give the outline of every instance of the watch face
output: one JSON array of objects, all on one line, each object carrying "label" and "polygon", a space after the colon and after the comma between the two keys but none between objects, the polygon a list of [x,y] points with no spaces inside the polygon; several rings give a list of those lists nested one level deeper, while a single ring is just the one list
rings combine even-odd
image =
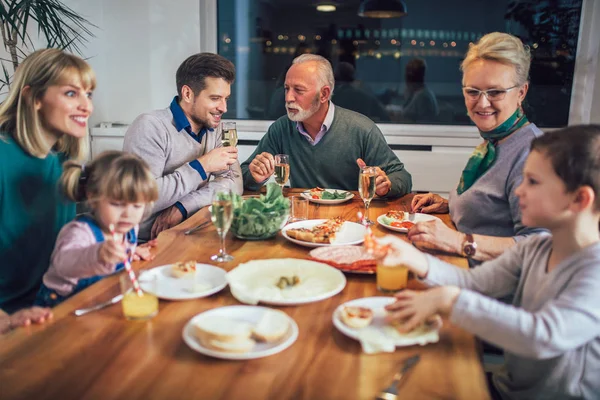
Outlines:
[{"label": "watch face", "polygon": [[476,249],[472,243],[466,243],[464,246],[463,250],[466,255],[470,257],[474,255],[476,251]]}]

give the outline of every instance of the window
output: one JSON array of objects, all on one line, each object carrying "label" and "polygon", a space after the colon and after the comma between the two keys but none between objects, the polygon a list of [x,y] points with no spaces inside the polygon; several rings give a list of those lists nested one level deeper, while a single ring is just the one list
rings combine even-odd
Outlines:
[{"label": "window", "polygon": [[[533,58],[530,74],[531,86],[524,106],[529,119],[542,127],[559,127],[568,123],[583,0],[500,0],[496,1],[464,0],[457,1],[437,0],[406,1],[408,16],[388,19],[358,17],[359,0],[334,1],[282,0],[216,0],[217,28],[217,52],[236,64],[238,77],[232,88],[227,118],[259,120],[273,120],[285,114],[282,86],[286,71],[295,55],[307,52],[323,55],[331,61],[336,75],[333,103],[361,112],[380,124],[411,124],[466,125],[471,123],[466,113],[461,87],[461,74],[459,66],[470,44],[488,32],[501,31],[516,35],[531,48]],[[335,4],[336,10],[332,12],[317,12],[316,4]]]}]

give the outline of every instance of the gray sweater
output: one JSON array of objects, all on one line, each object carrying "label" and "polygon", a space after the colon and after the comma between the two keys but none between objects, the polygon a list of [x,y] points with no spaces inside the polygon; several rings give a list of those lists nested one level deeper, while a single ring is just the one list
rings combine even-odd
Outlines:
[{"label": "gray sweater", "polygon": [[[502,372],[494,376],[494,383],[505,399],[549,399],[600,398],[600,243],[593,244],[561,262],[550,274],[545,271],[552,248],[552,237],[548,235],[534,235],[519,242],[496,259],[470,270],[462,270],[428,255],[430,270],[425,282],[431,285],[455,285],[463,288],[450,316],[451,322],[483,339],[504,349],[506,362]],[[494,300],[514,293],[512,305]]]},{"label": "gray sweater", "polygon": [[149,240],[152,225],[160,212],[179,201],[187,211],[189,217],[203,207],[211,203],[213,191],[217,188],[225,189],[230,188],[241,195],[243,188],[239,163],[232,165],[232,178],[228,177],[227,170],[214,174],[209,174],[205,180],[199,172],[190,165],[191,162],[215,148],[222,146],[219,129],[207,132],[199,143],[191,137],[185,130],[177,131],[173,118],[172,112],[168,108],[143,114],[136,118],[126,132],[123,150],[140,156],[148,164],[152,173],[156,178],[159,190],[159,197],[152,210],[152,215],[140,225],[139,238]]},{"label": "gray sweater", "polygon": [[385,171],[392,184],[391,190],[386,197],[398,197],[410,192],[412,185],[411,176],[387,144],[379,128],[368,118],[358,113],[336,106],[331,126],[320,142],[313,146],[297,131],[296,122],[291,122],[287,116],[283,116],[272,124],[252,155],[241,165],[244,181],[244,187],[250,190],[258,190],[263,184],[255,182],[248,168],[250,163],[257,154],[264,152],[274,154],[288,154],[290,158],[290,186],[297,188],[312,188],[317,186],[327,188],[349,190],[357,190],[359,169],[355,161],[360,157],[370,166],[379,166]]}]

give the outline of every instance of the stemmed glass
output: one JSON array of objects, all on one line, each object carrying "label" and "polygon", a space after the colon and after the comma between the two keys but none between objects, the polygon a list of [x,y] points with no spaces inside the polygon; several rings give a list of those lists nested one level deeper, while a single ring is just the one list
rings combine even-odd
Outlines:
[{"label": "stemmed glass", "polygon": [[283,187],[289,178],[290,174],[289,156],[285,154],[278,154],[274,156],[275,168],[275,180],[278,185],[283,189]]},{"label": "stemmed glass", "polygon": [[376,167],[364,166],[366,167],[361,168],[359,174],[358,190],[360,195],[363,200],[365,207],[365,215],[363,223],[366,225],[372,225],[375,223],[369,219],[369,209],[370,203],[373,198],[375,194],[376,186],[376,180],[377,172]]},{"label": "stemmed glass", "polygon": [[211,207],[210,209],[212,222],[215,226],[220,239],[220,248],[218,254],[211,256],[211,260],[218,262],[227,262],[233,260],[233,256],[226,253],[225,246],[225,237],[231,225],[233,215],[232,192],[229,190],[216,190],[213,194]]},{"label": "stemmed glass", "polygon": [[[236,124],[235,122],[222,122],[221,127],[221,135],[222,145],[225,147],[236,147],[238,142],[238,138]],[[228,166],[228,172],[227,174],[230,178],[232,174],[231,165]]]}]

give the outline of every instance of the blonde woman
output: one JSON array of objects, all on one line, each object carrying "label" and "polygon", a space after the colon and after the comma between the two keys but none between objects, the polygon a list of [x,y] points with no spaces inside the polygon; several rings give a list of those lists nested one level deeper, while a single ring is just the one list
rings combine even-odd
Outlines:
[{"label": "blonde woman", "polygon": [[88,165],[83,165],[74,161],[65,162],[61,185],[68,199],[79,202],[86,201],[92,213],[80,215],[63,227],[58,236],[49,267],[35,301],[35,305],[53,307],[67,298],[79,292],[107,275],[124,268],[123,260],[133,258],[133,254],[139,249],[136,245],[139,226],[147,206],[152,207],[152,203],[158,199],[158,189],[157,184],[146,163],[135,155],[116,151],[109,151],[101,154]]},{"label": "blonde woman", "polygon": [[468,114],[479,130],[484,142],[475,149],[464,170],[457,188],[450,195],[448,200],[432,193],[415,196],[412,202],[412,212],[437,213],[449,213],[458,231],[452,230],[439,221],[418,223],[408,232],[408,238],[418,245],[461,255],[469,256],[471,266],[494,258],[526,236],[543,230],[525,226],[521,220],[521,212],[515,191],[522,179],[522,172],[531,141],[543,133],[534,125],[529,122],[523,111],[522,105],[529,87],[528,77],[531,59],[529,51],[518,38],[508,34],[496,32],[484,36],[470,48],[461,66],[463,73],[463,93]]},{"label": "blonde woman", "polygon": [[7,98],[0,106],[0,261],[0,323],[3,330],[35,322],[42,322],[51,316],[48,309],[35,308],[17,313],[20,318],[9,318],[7,314],[31,305],[39,288],[42,277],[48,267],[55,240],[60,229],[75,216],[75,204],[63,199],[57,184],[62,172],[62,162],[67,159],[81,159],[85,155],[88,127],[88,119],[93,109],[91,95],[96,83],[94,72],[84,60],[56,49],[43,49],[35,52],[28,56],[17,69]]}]

